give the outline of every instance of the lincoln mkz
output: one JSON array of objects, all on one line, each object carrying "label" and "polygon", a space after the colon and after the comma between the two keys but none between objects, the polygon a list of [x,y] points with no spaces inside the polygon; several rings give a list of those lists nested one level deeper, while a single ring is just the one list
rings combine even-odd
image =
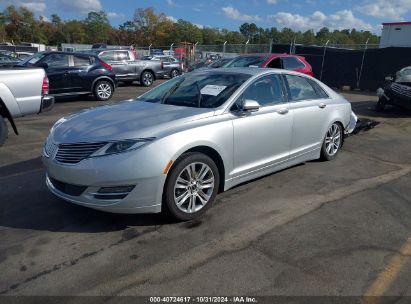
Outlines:
[{"label": "lincoln mkz", "polygon": [[180,220],[190,220],[203,214],[212,204],[218,192],[224,191],[245,182],[306,161],[321,158],[325,160],[333,160],[342,146],[345,134],[353,132],[357,119],[348,101],[325,85],[312,77],[296,72],[273,69],[243,68],[224,68],[197,71],[171,79],[133,100],[88,110],[60,119],[52,128],[44,146],[43,159],[47,172],[46,183],[51,192],[66,201],[104,211],[119,213],[156,213],[165,211]]}]

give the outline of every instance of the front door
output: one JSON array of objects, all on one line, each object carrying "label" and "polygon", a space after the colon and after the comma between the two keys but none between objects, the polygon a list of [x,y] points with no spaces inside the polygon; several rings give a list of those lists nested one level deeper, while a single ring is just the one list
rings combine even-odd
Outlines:
[{"label": "front door", "polygon": [[69,77],[69,55],[61,53],[52,53],[45,57],[39,64],[46,63],[48,68],[45,68],[46,73],[49,80],[49,90],[50,94],[60,94],[69,92],[71,85]]},{"label": "front door", "polygon": [[[233,107],[232,112],[233,118],[234,140],[234,170],[232,173],[232,178],[247,179],[250,175],[255,176],[262,172],[273,171],[277,165],[281,164],[287,161],[291,142],[293,118],[293,114],[290,110],[283,91],[282,78],[276,74],[272,74],[260,77],[256,80],[247,88]],[[255,100],[261,105],[258,111],[247,113],[241,112],[241,103],[248,99]]]}]

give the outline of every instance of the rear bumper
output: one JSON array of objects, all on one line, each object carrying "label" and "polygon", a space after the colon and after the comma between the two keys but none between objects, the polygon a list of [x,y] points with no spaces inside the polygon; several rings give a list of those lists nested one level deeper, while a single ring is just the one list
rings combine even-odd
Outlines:
[{"label": "rear bumper", "polygon": [[41,100],[41,104],[40,109],[38,113],[42,112],[46,112],[51,110],[52,109],[54,105],[55,99],[53,96],[47,95],[45,96],[43,96]]}]

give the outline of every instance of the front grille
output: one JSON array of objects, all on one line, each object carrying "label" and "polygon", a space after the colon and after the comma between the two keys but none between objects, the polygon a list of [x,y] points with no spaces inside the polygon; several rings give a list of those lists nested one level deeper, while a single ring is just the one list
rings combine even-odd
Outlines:
[{"label": "front grille", "polygon": [[58,147],[59,146],[55,145],[48,137],[44,146],[44,154],[48,157],[52,157],[55,153]]},{"label": "front grille", "polygon": [[71,164],[75,164],[90,156],[92,154],[97,151],[101,148],[107,144],[104,141],[99,143],[88,143],[66,144],[61,144],[58,146],[58,150],[55,158],[58,162],[62,163]]},{"label": "front grille", "polygon": [[58,190],[68,195],[73,196],[80,196],[87,188],[87,186],[79,186],[66,183],[65,183],[49,177],[49,179],[53,186]]},{"label": "front grille", "polygon": [[404,85],[403,85],[396,83],[392,83],[391,88],[392,91],[400,95],[402,95],[411,98],[411,87]]}]

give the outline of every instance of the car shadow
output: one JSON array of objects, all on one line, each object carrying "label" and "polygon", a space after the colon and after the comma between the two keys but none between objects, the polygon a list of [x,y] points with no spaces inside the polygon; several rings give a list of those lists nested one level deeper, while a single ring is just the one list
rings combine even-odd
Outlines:
[{"label": "car shadow", "polygon": [[158,226],[176,223],[176,221],[162,214],[117,214],[107,213],[91,209],[66,202],[50,193],[45,184],[45,175],[40,158],[37,158],[7,166],[0,167],[0,226],[4,227],[42,231],[63,232],[92,233],[106,232],[123,230],[130,227],[147,226]]}]

